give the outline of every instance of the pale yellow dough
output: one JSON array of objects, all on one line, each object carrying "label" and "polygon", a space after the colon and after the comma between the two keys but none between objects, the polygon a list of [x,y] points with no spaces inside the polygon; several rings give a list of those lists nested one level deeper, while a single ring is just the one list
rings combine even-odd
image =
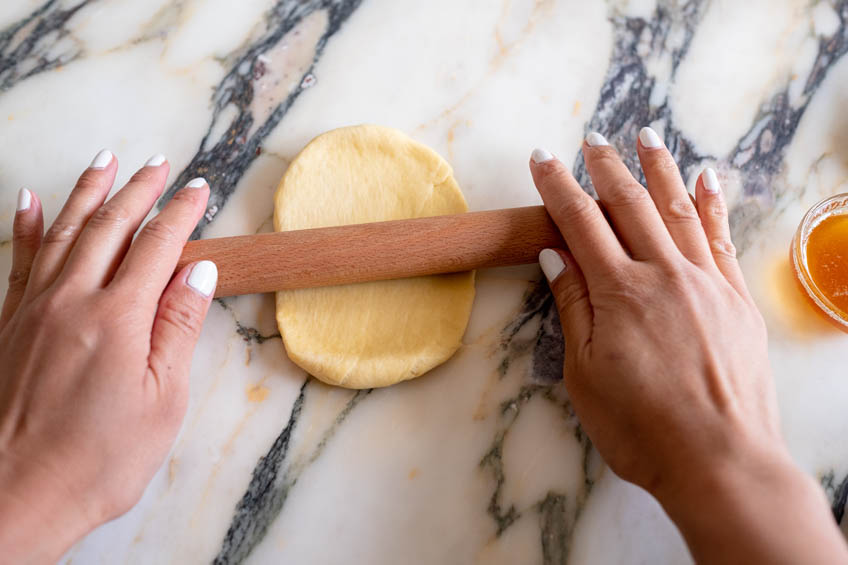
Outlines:
[{"label": "pale yellow dough", "polygon": [[[387,386],[419,376],[450,358],[460,346],[474,298],[474,272],[322,288],[278,292],[276,298],[277,322],[290,359],[325,383],[356,389]],[[291,163],[275,195],[274,226],[279,231],[421,217],[466,212],[467,205],[447,162],[433,151],[396,130],[375,126],[355,126],[328,132],[311,141]]]}]

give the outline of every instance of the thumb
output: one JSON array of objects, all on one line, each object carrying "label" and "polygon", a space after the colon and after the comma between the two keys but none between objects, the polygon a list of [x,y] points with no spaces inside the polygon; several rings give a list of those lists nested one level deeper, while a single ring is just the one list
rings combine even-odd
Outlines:
[{"label": "thumb", "polygon": [[186,383],[193,351],[197,341],[217,284],[217,267],[212,261],[201,261],[185,267],[176,275],[166,288],[161,298],[152,329],[149,368],[162,386],[179,387]]},{"label": "thumb", "polygon": [[9,282],[5,300],[0,313],[0,330],[4,327],[17,309],[25,292],[34,259],[41,245],[43,229],[43,221],[42,206],[38,197],[31,191],[22,187],[19,192],[17,208],[13,224],[12,255],[12,265],[8,280]]},{"label": "thumb", "polygon": [[567,252],[563,250],[545,249],[539,254],[539,262],[544,273],[549,282],[560,315],[560,319],[566,343],[566,349],[576,353],[581,350],[590,342],[593,324],[593,311],[589,298],[588,288],[582,272],[573,257]]}]

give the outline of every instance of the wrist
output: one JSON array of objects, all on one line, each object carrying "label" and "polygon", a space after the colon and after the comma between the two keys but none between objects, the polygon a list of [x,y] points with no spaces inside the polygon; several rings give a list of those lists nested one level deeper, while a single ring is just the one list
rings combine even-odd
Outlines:
[{"label": "wrist", "polygon": [[693,507],[705,505],[709,508],[722,501],[720,494],[733,493],[740,489],[750,490],[754,486],[799,481],[803,476],[792,461],[782,444],[776,443],[765,446],[736,438],[721,449],[713,449],[708,455],[700,456],[690,453],[680,456],[680,463],[668,477],[651,490],[651,494],[660,502],[669,514],[686,513]]},{"label": "wrist", "polygon": [[[737,562],[810,563],[833,562],[834,556],[845,557],[845,545],[833,519],[823,491],[814,480],[797,467],[782,444],[774,442],[766,445],[740,442],[732,449],[690,473],[684,480],[656,493],[656,497],[680,530],[697,562],[715,562],[723,559],[720,552],[732,546]],[[826,557],[819,561],[813,553]]]},{"label": "wrist", "polygon": [[757,493],[790,487],[795,491],[805,478],[781,449],[762,451],[753,450],[746,455],[741,453],[733,457],[717,457],[688,468],[675,480],[663,485],[652,493],[672,518],[686,522],[703,515],[712,515],[727,510],[727,506],[739,504],[751,500]]},{"label": "wrist", "polygon": [[12,562],[55,562],[72,545],[97,525],[97,521],[88,516],[74,496],[53,472],[34,462],[21,459],[4,451],[0,456],[0,552]]}]

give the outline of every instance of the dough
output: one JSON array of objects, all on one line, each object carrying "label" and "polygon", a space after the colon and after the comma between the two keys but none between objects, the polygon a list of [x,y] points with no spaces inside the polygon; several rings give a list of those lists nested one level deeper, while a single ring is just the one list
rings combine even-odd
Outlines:
[{"label": "dough", "polygon": [[[276,296],[277,322],[289,357],[312,375],[329,384],[355,389],[387,386],[419,376],[450,358],[461,344],[474,297],[474,272],[279,292]],[[397,130],[375,126],[354,126],[328,132],[311,141],[291,163],[275,195],[274,228],[281,231],[421,217],[465,212],[468,207],[445,159]]]}]

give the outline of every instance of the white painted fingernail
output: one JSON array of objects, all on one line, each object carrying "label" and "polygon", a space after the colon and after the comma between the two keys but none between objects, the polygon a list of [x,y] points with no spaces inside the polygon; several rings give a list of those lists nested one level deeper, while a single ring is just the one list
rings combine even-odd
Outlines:
[{"label": "white painted fingernail", "polygon": [[198,177],[186,183],[186,187],[191,188],[199,188],[205,185],[206,184],[206,180],[202,177]]},{"label": "white painted fingernail", "polygon": [[550,161],[554,159],[554,156],[549,152],[543,149],[537,148],[532,151],[531,158],[534,163],[538,164]]},{"label": "white painted fingernail", "polygon": [[639,134],[639,138],[643,146],[647,148],[659,148],[663,146],[663,142],[657,133],[651,127],[643,127]]},{"label": "white painted fingernail", "polygon": [[195,264],[187,278],[187,284],[199,293],[206,297],[211,296],[216,287],[218,275],[217,267],[215,263],[211,261],[205,260]]},{"label": "white painted fingernail", "polygon": [[705,189],[708,193],[716,194],[721,192],[721,186],[716,173],[714,169],[710,168],[706,168],[702,174],[702,178]]},{"label": "white painted fingernail", "polygon": [[591,132],[586,138],[586,142],[589,146],[593,147],[604,146],[610,145],[604,136],[597,132]]},{"label": "white painted fingernail", "polygon": [[166,158],[163,154],[157,153],[151,157],[145,162],[144,167],[157,167],[161,165],[165,162]]},{"label": "white painted fingernail", "polygon": [[549,282],[552,282],[565,270],[566,266],[560,254],[554,250],[550,249],[543,249],[539,256],[539,262],[542,270]]},{"label": "white painted fingernail", "polygon": [[97,153],[97,154],[92,161],[89,168],[94,169],[103,169],[107,167],[111,162],[113,158],[113,154],[107,149],[104,149]]},{"label": "white painted fingernail", "polygon": [[32,195],[30,191],[25,188],[20,188],[17,201],[17,211],[20,212],[28,210],[30,208],[32,200]]}]

